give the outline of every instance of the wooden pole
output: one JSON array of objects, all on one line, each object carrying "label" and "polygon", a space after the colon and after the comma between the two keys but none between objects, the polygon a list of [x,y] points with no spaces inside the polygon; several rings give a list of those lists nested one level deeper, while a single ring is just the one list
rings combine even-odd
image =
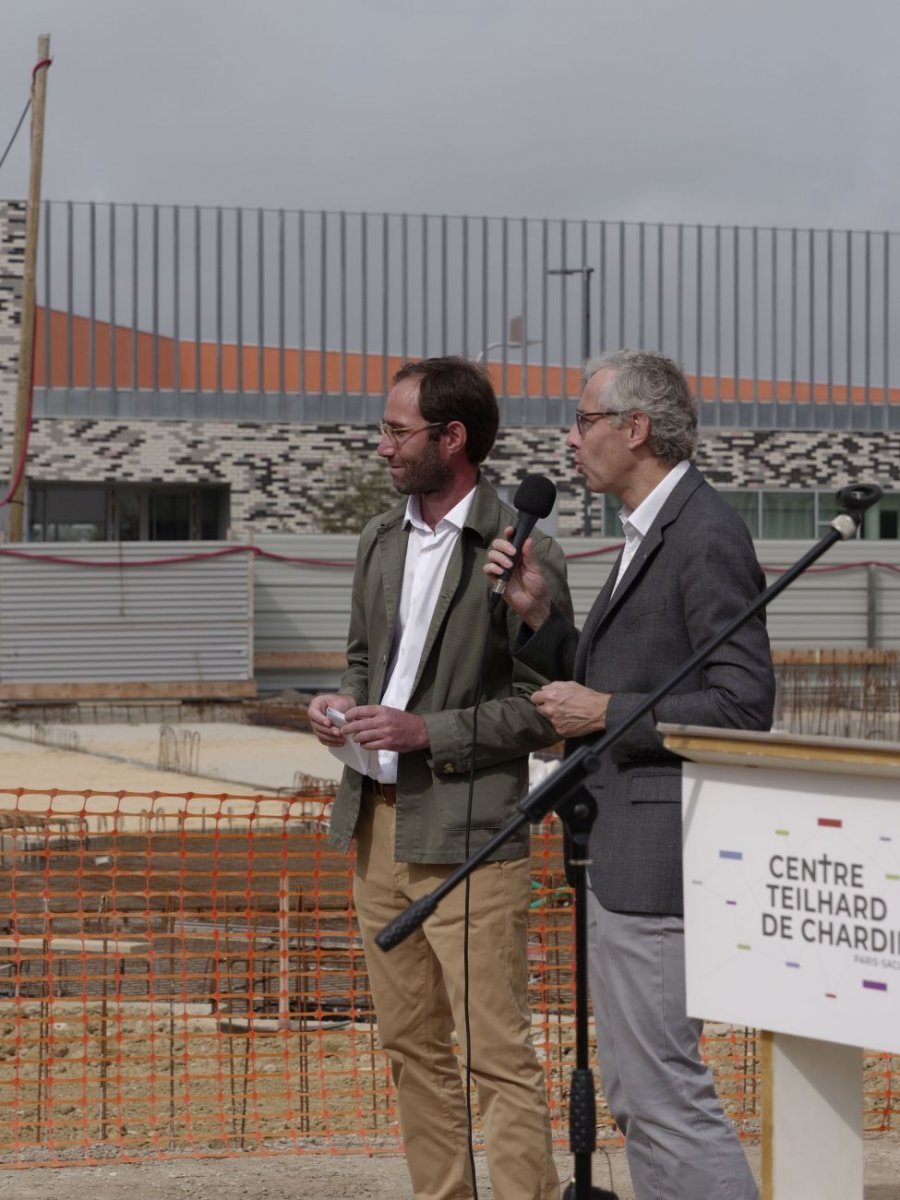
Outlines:
[{"label": "wooden pole", "polygon": [[[37,47],[37,62],[46,64],[35,72],[31,129],[32,133],[29,193],[27,206],[19,365],[11,471],[13,479],[23,456],[27,439],[34,350],[35,312],[35,287],[41,196],[41,179],[46,88],[50,41],[49,35],[39,35]],[[10,541],[19,542],[23,540],[24,516],[25,472],[23,463],[17,486],[11,499],[8,534]]]}]

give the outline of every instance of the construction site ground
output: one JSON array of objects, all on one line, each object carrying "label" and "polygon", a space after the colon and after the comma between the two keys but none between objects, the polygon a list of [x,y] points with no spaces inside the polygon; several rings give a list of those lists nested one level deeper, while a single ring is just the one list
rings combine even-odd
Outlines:
[{"label": "construction site ground", "polygon": [[[182,794],[191,793],[276,796],[290,791],[298,772],[319,779],[338,779],[341,765],[306,732],[263,727],[230,721],[190,723],[173,727],[177,733],[196,732],[194,773],[160,768],[161,722],[121,723],[47,725],[12,722],[0,723],[0,790],[19,789]],[[138,1163],[107,1162],[90,1166],[0,1168],[0,1196],[12,1200],[60,1200],[89,1195],[92,1200],[117,1200],[138,1195],[143,1200],[213,1197],[222,1200],[302,1196],[306,1200],[325,1200],[350,1195],[365,1198],[410,1196],[404,1161],[400,1155],[334,1154],[247,1154],[241,1157],[156,1159]],[[868,1135],[865,1145],[865,1200],[900,1200],[900,1133]],[[594,1183],[615,1190],[620,1200],[634,1200],[622,1147],[616,1146],[594,1155]],[[571,1172],[571,1154],[561,1149],[556,1156],[562,1179]],[[483,1161],[479,1161],[479,1193],[483,1198],[492,1195]],[[760,1146],[749,1145],[746,1152],[759,1179]],[[73,744],[72,731],[77,733],[77,750],[52,743]]]}]

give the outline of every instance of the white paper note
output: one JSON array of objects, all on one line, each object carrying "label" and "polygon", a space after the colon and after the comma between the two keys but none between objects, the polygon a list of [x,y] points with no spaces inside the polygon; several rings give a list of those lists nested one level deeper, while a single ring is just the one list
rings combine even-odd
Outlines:
[{"label": "white paper note", "polygon": [[[329,747],[331,754],[339,760],[361,774],[374,776],[378,766],[377,752],[367,751],[360,746],[352,737],[348,736],[343,745],[336,747]],[[337,725],[342,725],[346,719],[343,713],[330,707],[326,711],[331,720]]]}]

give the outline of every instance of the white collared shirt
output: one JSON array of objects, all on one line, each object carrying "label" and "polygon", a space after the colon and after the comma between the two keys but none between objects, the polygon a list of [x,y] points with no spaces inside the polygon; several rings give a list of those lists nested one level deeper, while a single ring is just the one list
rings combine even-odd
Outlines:
[{"label": "white collared shirt", "polygon": [[673,467],[641,503],[633,510],[624,505],[617,514],[623,529],[625,544],[612,594],[614,594],[625,574],[631,561],[644,538],[677,484],[687,471],[690,464],[686,459]]},{"label": "white collared shirt", "polygon": [[[405,710],[409,701],[425,642],[451,555],[466,521],[475,493],[474,488],[432,528],[422,519],[419,497],[412,494],[407,503],[405,522],[410,530],[386,684],[381,704]],[[379,768],[377,778],[386,783],[396,782],[398,753],[381,749],[378,753]]]}]

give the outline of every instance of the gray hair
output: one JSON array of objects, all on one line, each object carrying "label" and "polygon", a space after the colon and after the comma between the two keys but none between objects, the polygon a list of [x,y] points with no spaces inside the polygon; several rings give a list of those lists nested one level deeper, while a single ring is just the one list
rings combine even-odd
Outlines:
[{"label": "gray hair", "polygon": [[654,352],[625,349],[587,360],[584,367],[584,384],[600,370],[609,370],[613,375],[603,388],[602,399],[605,408],[623,415],[616,425],[621,425],[627,413],[638,410],[646,414],[650,423],[648,446],[652,454],[663,463],[672,465],[692,457],[697,444],[698,407],[684,374],[670,358]]}]

